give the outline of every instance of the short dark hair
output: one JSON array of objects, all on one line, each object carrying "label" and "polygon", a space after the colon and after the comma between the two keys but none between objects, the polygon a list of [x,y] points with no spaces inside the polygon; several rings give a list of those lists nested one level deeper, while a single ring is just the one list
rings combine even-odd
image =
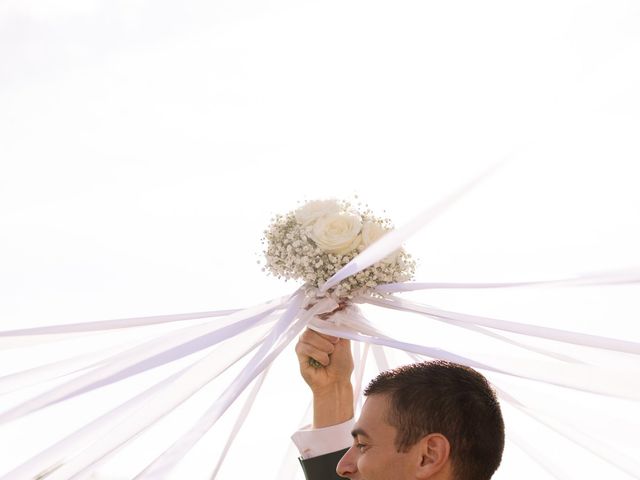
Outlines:
[{"label": "short dark hair", "polygon": [[504,423],[499,403],[493,390],[484,376],[469,367],[450,362],[438,360],[407,365],[380,373],[368,386],[364,392],[366,396],[382,394],[389,395],[389,410],[386,421],[398,430],[395,441],[398,451],[405,451],[429,433],[440,433],[449,440],[453,473],[456,480],[489,480],[500,464],[505,442]]}]

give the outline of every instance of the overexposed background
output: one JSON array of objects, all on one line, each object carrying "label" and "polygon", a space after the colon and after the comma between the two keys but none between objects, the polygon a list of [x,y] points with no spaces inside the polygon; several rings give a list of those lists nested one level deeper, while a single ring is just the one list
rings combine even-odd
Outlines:
[{"label": "overexposed background", "polygon": [[[295,286],[264,276],[260,264],[260,236],[273,214],[294,209],[300,199],[357,196],[401,224],[496,161],[507,159],[503,167],[406,244],[419,261],[418,281],[491,281],[541,279],[640,266],[640,142],[640,6],[634,1],[446,2],[406,1],[213,1],[3,0],[0,4],[0,328],[244,307],[287,293]],[[463,311],[640,341],[638,287],[632,285],[601,288],[429,293],[428,303]],[[283,459],[295,459],[287,437],[300,424],[308,398],[289,348],[277,362],[218,478],[284,478]],[[0,474],[133,392],[173,370],[166,367],[0,427]],[[533,400],[574,404],[575,422],[594,429],[594,443],[608,439],[630,454],[640,448],[633,427],[639,423],[637,404],[580,397],[523,383],[516,386]],[[574,449],[507,411],[508,424],[568,478],[630,479],[583,450]],[[98,469],[94,478],[125,479],[146,456],[163,450],[219,393],[213,386],[155,431]],[[150,330],[88,337],[27,350],[0,350],[0,374],[146,335]],[[233,418],[215,427],[184,462],[174,478],[208,479]],[[498,478],[556,478],[510,442]],[[36,392],[27,390],[0,399],[9,406]],[[370,313],[395,328],[405,328],[387,313]],[[483,349],[481,345],[451,339],[452,348]]]}]

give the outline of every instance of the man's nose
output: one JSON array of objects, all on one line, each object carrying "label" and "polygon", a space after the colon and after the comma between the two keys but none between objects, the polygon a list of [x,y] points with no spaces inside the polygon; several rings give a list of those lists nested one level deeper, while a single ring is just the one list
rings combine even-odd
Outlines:
[{"label": "man's nose", "polygon": [[336,471],[339,476],[350,478],[357,473],[357,449],[352,446],[343,456],[339,462],[337,466]]}]

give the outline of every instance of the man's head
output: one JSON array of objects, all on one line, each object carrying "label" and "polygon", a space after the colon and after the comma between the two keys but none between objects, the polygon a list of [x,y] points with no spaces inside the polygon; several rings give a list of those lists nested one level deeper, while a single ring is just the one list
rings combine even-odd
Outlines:
[{"label": "man's head", "polygon": [[499,404],[487,380],[473,369],[449,362],[435,361],[408,365],[382,373],[370,383],[365,392],[367,400],[354,430],[354,444],[338,464],[338,473],[349,478],[361,480],[403,480],[407,479],[488,480],[499,466],[504,446],[504,425]]}]

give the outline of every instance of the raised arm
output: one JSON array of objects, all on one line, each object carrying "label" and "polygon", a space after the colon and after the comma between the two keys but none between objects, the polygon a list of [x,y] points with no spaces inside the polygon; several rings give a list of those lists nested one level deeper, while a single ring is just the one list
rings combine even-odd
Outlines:
[{"label": "raised arm", "polygon": [[[324,335],[308,329],[300,336],[296,349],[301,375],[312,391],[313,399],[313,428],[321,428],[342,423],[354,417],[353,405],[354,401],[351,380],[354,364],[349,340]],[[310,364],[310,359],[316,360],[321,366],[314,366]]]}]

